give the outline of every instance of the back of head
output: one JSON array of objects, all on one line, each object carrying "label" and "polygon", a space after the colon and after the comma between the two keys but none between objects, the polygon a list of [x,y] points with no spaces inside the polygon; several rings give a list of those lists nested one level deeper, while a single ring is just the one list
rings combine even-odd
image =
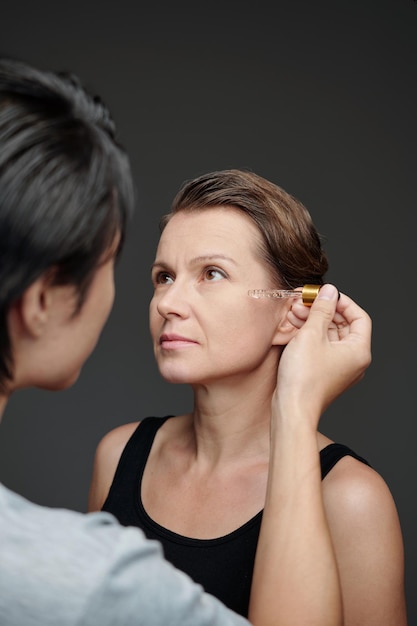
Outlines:
[{"label": "back of head", "polygon": [[307,283],[322,284],[328,267],[327,257],[322,247],[321,239],[312,221],[310,214],[302,203],[279,186],[250,171],[233,169],[211,172],[184,183],[172,203],[171,212],[160,221],[162,230],[172,215],[180,211],[197,211],[212,207],[233,207],[245,213],[256,225],[261,235],[262,243],[259,253],[271,271],[272,287],[295,288]]},{"label": "back of head", "polygon": [[116,138],[115,126],[107,109],[99,99],[88,94],[75,76],[39,70],[22,62],[10,59],[0,59],[0,387],[11,374],[12,357],[7,327],[7,313],[12,303],[18,299],[29,285],[47,270],[51,269],[55,283],[73,284],[78,292],[81,305],[96,268],[113,244],[116,236],[120,235],[120,249],[124,238],[127,219],[133,209],[134,195],[129,159]]}]

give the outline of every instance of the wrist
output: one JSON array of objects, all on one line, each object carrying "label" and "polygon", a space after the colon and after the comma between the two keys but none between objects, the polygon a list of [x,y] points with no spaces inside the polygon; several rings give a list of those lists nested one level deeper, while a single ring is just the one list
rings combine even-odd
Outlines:
[{"label": "wrist", "polygon": [[271,428],[276,433],[288,433],[293,432],[294,434],[301,433],[315,433],[317,430],[322,411],[314,404],[314,398],[313,395],[310,402],[302,401],[298,398],[293,399],[291,402],[287,401],[283,402],[280,398],[275,397],[272,404],[271,423]]}]

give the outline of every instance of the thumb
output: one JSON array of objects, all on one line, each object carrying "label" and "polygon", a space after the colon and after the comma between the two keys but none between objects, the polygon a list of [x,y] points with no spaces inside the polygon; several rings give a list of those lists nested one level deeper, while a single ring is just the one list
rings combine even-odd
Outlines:
[{"label": "thumb", "polygon": [[307,321],[312,320],[313,323],[318,323],[320,319],[322,323],[326,328],[333,319],[336,309],[337,302],[339,297],[339,293],[337,289],[334,285],[327,283],[321,287],[315,300],[312,304],[309,317]]},{"label": "thumb", "polygon": [[336,303],[340,295],[337,289],[333,284],[327,283],[322,286],[319,291],[316,300],[328,300],[333,301]]}]

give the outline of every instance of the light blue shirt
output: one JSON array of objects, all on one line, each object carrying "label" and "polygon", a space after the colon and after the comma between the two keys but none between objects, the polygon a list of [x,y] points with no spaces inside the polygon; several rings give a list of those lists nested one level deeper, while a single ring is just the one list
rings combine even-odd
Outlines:
[{"label": "light blue shirt", "polygon": [[83,514],[62,509],[53,509],[33,504],[0,484],[0,626],[238,626],[249,626],[249,622],[226,608],[215,598],[207,594],[185,574],[177,570],[163,558],[161,546],[158,542],[147,540],[140,529],[121,527],[112,515],[105,513]]}]

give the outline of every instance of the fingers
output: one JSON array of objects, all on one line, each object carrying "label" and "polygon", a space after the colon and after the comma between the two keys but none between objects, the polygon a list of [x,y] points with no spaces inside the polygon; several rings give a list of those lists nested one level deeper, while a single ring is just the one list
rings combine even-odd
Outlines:
[{"label": "fingers", "polygon": [[[321,288],[317,297],[311,308],[307,307],[299,302],[295,302],[288,313],[288,319],[295,328],[300,329],[306,322],[312,312],[320,317],[319,318],[325,329],[327,325],[328,336],[331,341],[341,340],[346,338],[350,341],[354,341],[363,342],[370,341],[371,329],[371,320],[368,314],[349,297],[341,293],[332,284],[326,284]],[[331,321],[329,318],[330,312],[334,312]]]},{"label": "fingers", "polygon": [[303,304],[298,302],[295,302],[289,311],[287,316],[290,323],[296,328],[301,328],[304,324],[308,317],[310,309]]},{"label": "fingers", "polygon": [[294,333],[292,338],[281,355],[278,371],[277,390],[279,389],[281,406],[287,401],[291,403],[304,403],[311,410],[314,404],[315,410],[310,413],[316,419],[331,402],[347,389],[361,380],[371,361],[371,321],[369,315],[347,296],[339,293],[334,285],[327,284],[322,287],[311,308],[294,303],[288,318],[294,326],[300,330]]},{"label": "fingers", "polygon": [[[334,285],[326,284],[320,290],[316,299],[311,307],[307,307],[300,303],[294,303],[288,314],[288,319],[293,326],[299,329],[305,324],[308,319],[316,318],[316,323],[322,324],[324,328],[329,327],[331,322],[334,318],[336,309],[336,304],[339,296],[339,292]],[[334,319],[333,327],[336,322]],[[340,319],[340,323],[344,320]]]},{"label": "fingers", "polygon": [[[328,335],[331,341],[337,341],[346,348],[353,349],[356,366],[360,372],[359,378],[361,378],[365,370],[371,363],[371,344],[372,322],[370,316],[350,298],[342,293],[336,305],[336,310],[331,325],[329,325],[329,331]],[[335,325],[336,330],[332,330]]]}]

